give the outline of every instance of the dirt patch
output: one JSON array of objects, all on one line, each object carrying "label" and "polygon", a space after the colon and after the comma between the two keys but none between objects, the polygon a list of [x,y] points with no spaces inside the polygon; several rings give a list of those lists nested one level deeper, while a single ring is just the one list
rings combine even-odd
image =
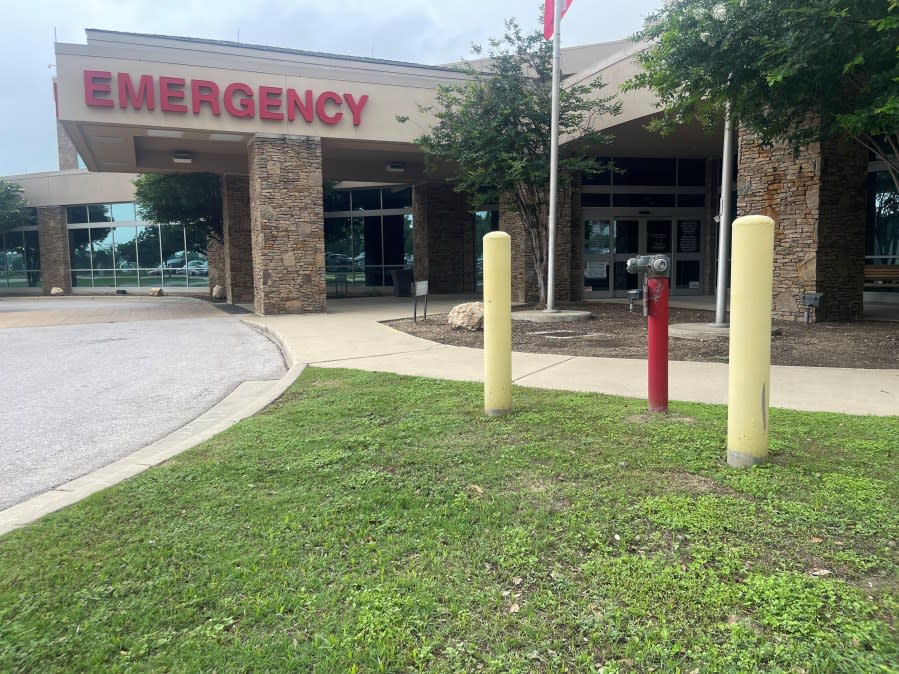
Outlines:
[{"label": "dirt patch", "polygon": [[[772,337],[772,365],[899,369],[899,323],[863,321],[856,322],[804,324],[791,322],[774,321],[779,333]],[[642,359],[646,357],[646,320],[640,311],[629,312],[627,305],[604,303],[565,304],[561,308],[591,311],[591,320],[549,325],[520,321],[513,321],[513,349],[517,351],[582,356]],[[411,319],[389,321],[391,327],[422,338],[445,344],[483,348],[483,331],[452,330],[446,323],[446,315],[442,313],[414,323]],[[676,361],[728,362],[728,339],[700,341],[671,337],[669,341],[669,358]],[[712,323],[715,312],[685,309],[670,309],[670,323]]]}]

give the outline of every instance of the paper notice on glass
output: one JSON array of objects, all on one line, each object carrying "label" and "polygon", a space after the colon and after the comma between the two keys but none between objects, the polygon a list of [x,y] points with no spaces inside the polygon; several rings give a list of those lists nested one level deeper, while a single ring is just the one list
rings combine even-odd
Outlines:
[{"label": "paper notice on glass", "polygon": [[608,270],[608,263],[602,262],[588,261],[586,264],[585,277],[589,278],[602,279],[607,278]]}]

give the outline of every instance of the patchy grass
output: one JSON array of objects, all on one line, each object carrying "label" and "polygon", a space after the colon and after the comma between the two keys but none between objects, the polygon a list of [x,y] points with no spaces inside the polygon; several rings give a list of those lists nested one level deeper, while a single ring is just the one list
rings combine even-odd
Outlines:
[{"label": "patchy grass", "polygon": [[607,672],[897,672],[899,506],[897,502],[897,419],[772,411],[771,464],[738,472],[722,465],[726,412],[722,407],[676,403],[672,416],[646,416],[641,400],[516,389],[515,413],[502,419],[483,416],[480,386],[360,372],[310,369],[277,405],[174,460],[0,540],[0,671]]}]

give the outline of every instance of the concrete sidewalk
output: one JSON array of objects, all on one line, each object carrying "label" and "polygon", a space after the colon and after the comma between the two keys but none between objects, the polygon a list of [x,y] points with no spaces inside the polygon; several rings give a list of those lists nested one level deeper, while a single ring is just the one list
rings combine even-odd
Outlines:
[{"label": "concrete sidewalk", "polygon": [[[319,367],[348,368],[467,381],[482,381],[483,352],[479,349],[442,345],[405,334],[380,323],[385,320],[412,317],[412,300],[397,298],[362,298],[330,301],[327,314],[316,314],[264,317],[255,316],[244,319],[270,334],[295,361]],[[899,415],[899,370],[885,370],[772,366],[771,376],[771,406],[789,409],[889,416]],[[513,381],[519,385],[540,388],[603,393],[642,398],[647,396],[645,360],[597,358],[515,352],[513,356]],[[728,365],[719,363],[671,362],[669,370],[670,400],[726,404]],[[459,297],[441,298],[430,301],[429,314],[444,313],[461,301]]]}]

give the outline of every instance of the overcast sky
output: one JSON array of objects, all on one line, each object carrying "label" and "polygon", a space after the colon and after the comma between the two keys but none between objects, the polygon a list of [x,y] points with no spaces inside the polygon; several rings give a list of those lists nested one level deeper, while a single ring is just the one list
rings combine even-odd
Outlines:
[{"label": "overcast sky", "polygon": [[[58,42],[85,43],[84,28],[93,28],[225,40],[298,49],[435,64],[450,62],[469,56],[470,46],[502,33],[504,19],[515,16],[524,27],[537,27],[541,0],[295,0],[40,0],[3,3],[0,25],[0,148],[0,175],[57,170],[54,110],[51,83],[54,72],[54,33]],[[662,4],[662,0],[575,0],[563,23],[563,47],[614,40],[629,36],[641,27],[643,18]]]}]

